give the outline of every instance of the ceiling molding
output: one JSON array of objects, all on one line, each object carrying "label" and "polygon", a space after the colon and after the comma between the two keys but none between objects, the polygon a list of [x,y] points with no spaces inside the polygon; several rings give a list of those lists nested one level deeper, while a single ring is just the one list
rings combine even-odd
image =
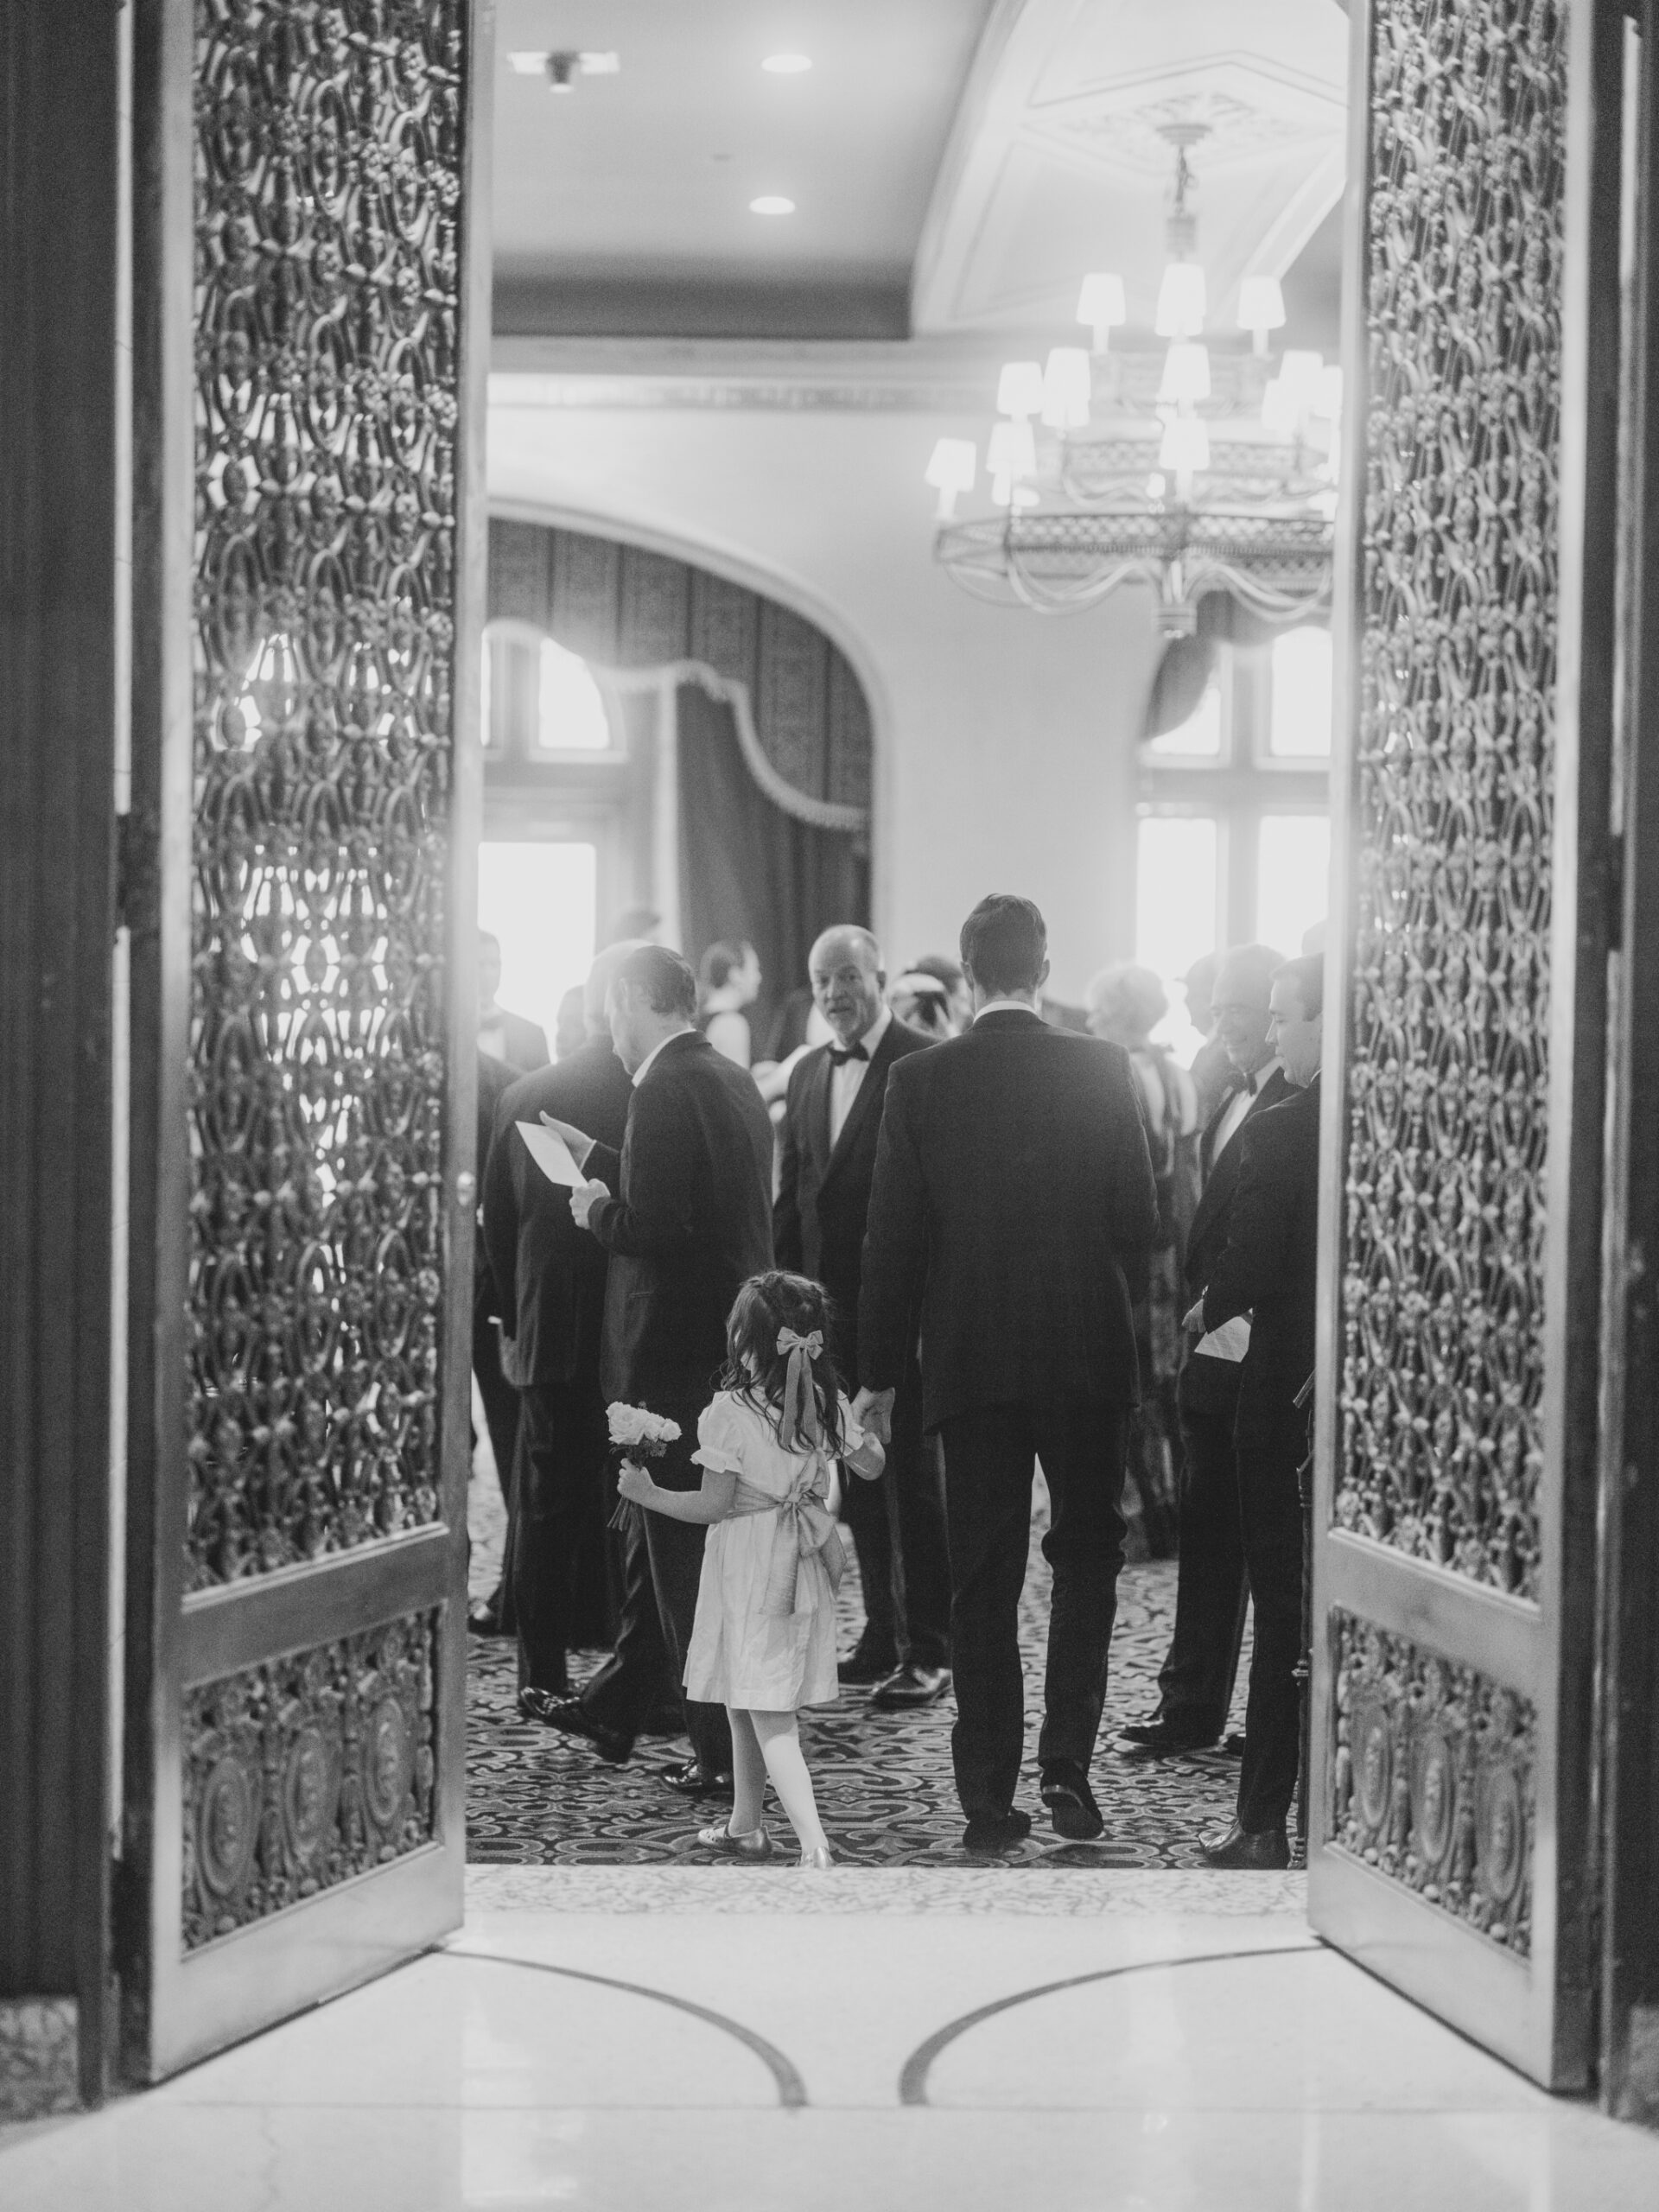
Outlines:
[{"label": "ceiling molding", "polygon": [[832,343],[497,338],[492,346],[491,406],[556,410],[679,409],[690,410],[860,411],[983,415],[993,408],[998,369],[1007,352],[1006,341],[990,349],[981,341]]},{"label": "ceiling molding", "polygon": [[1243,273],[1284,275],[1341,194],[1345,161],[1347,29],[1336,0],[1162,0],[1154,10],[1138,0],[1006,0],[987,26],[925,222],[911,287],[912,325],[920,334],[1071,321],[1079,277],[1088,268],[1117,268],[1129,284],[1131,325],[1148,321],[1162,260],[1173,156],[1160,130],[1178,120],[1203,123],[1210,133],[1192,155],[1201,255],[1211,277],[1212,319],[1224,328]]}]

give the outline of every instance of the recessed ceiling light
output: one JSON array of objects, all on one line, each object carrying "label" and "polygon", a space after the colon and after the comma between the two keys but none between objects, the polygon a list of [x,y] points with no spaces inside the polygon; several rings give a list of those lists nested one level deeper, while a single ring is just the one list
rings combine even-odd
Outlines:
[{"label": "recessed ceiling light", "polygon": [[779,195],[763,195],[753,200],[749,203],[750,212],[764,216],[787,216],[796,212],[796,203],[788,198]]},{"label": "recessed ceiling light", "polygon": [[762,60],[761,67],[770,73],[783,75],[803,73],[810,70],[813,65],[810,57],[803,54],[785,52],[770,55]]}]

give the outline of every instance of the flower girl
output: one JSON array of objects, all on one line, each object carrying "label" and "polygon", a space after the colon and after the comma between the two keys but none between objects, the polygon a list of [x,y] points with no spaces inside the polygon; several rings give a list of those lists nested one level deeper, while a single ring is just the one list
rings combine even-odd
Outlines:
[{"label": "flower girl", "polygon": [[797,1710],[837,1698],[835,1604],[845,1557],[830,1509],[835,1462],[872,1481],[882,1472],[882,1446],[855,1425],[827,1349],[829,1297],[817,1282],[778,1270],[752,1278],[740,1290],[728,1320],[728,1362],[718,1393],[700,1417],[696,1462],[704,1470],[698,1493],[660,1489],[644,1467],[625,1461],[618,1482],[622,1498],[709,1529],[683,1682],[689,1700],[723,1703],[730,1712],[735,1796],[729,1821],[699,1832],[708,1848],[753,1861],[770,1857],[773,1846],[761,1817],[768,1775],[800,1843],[802,1868],[826,1868],[832,1861],[799,1740]]}]

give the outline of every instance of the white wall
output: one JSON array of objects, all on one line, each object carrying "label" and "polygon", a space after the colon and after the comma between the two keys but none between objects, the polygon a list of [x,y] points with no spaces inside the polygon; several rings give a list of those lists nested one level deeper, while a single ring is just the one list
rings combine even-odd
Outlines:
[{"label": "white wall", "polygon": [[938,435],[984,435],[985,421],[925,412],[810,408],[564,407],[523,403],[517,378],[493,380],[489,425],[489,494],[496,510],[606,525],[706,558],[813,613],[846,650],[870,691],[878,741],[874,829],[876,920],[893,960],[954,947],[962,917],[986,890],[1018,890],[1038,899],[1048,918],[1056,993],[1076,1000],[1096,966],[1131,952],[1135,740],[1159,649],[1151,595],[1136,588],[1086,613],[1055,618],[971,600],[933,563],[931,496],[920,480]]}]

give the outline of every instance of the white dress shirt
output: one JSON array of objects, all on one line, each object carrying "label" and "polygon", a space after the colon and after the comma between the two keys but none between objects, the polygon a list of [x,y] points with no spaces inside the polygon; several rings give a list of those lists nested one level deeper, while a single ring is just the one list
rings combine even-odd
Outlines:
[{"label": "white dress shirt", "polygon": [[688,1024],[685,1028],[675,1032],[663,1040],[645,1056],[633,1073],[632,1079],[633,1087],[638,1088],[644,1080],[657,1058],[668,1042],[674,1041],[675,1037],[692,1033],[692,1026]]},{"label": "white dress shirt", "polygon": [[1041,1019],[1039,1009],[1027,1000],[1007,998],[989,1001],[978,1009],[974,1018],[976,1021],[990,1014],[1005,1011],[1016,1011]]},{"label": "white dress shirt", "polygon": [[[830,1104],[830,1131],[831,1149],[838,1141],[869,1067],[869,1058],[851,1058],[832,1067]],[[884,1005],[876,1020],[858,1041],[871,1058],[893,1019],[891,1010]]]},{"label": "white dress shirt", "polygon": [[[1227,1103],[1216,1126],[1207,1173],[1212,1173],[1224,1151],[1237,1134],[1261,1090],[1281,1065],[1276,1056],[1243,1081]],[[1236,1363],[1243,1361],[1249,1349],[1251,1323],[1248,1315],[1236,1315],[1201,1338],[1195,1349],[1198,1354]]]}]

